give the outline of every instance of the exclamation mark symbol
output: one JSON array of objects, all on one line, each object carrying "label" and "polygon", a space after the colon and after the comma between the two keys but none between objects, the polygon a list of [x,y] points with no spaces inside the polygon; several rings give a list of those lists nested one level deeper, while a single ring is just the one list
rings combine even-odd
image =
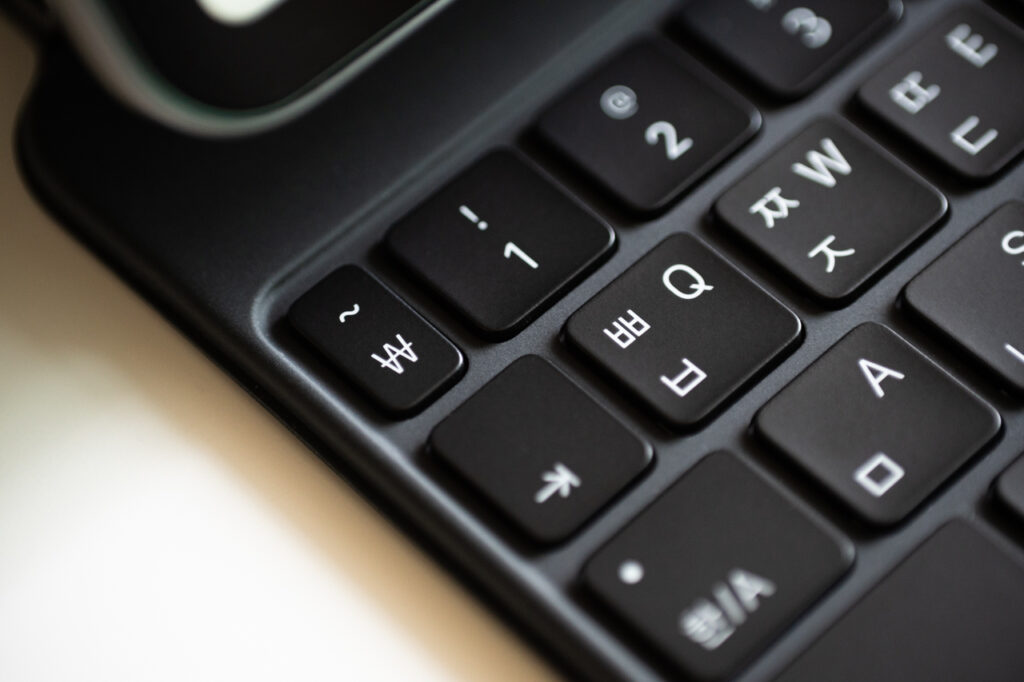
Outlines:
[{"label": "exclamation mark symbol", "polygon": [[462,215],[468,220],[476,225],[481,230],[486,230],[488,226],[487,222],[482,220],[469,208],[465,205],[460,205],[459,210]]}]

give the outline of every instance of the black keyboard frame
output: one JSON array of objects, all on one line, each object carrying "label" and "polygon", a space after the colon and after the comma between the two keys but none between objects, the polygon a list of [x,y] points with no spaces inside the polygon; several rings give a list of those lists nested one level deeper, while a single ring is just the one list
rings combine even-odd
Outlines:
[{"label": "black keyboard frame", "polygon": [[[71,230],[313,448],[575,678],[673,679],[674,670],[579,587],[578,573],[586,558],[705,455],[722,448],[733,451],[772,479],[787,494],[814,508],[857,545],[857,561],[848,575],[737,678],[754,681],[773,677],[925,538],[953,517],[989,527],[1020,558],[1024,531],[999,509],[990,492],[996,477],[1024,450],[1024,405],[957,349],[899,307],[902,286],[998,206],[1024,196],[1024,164],[1019,159],[992,182],[980,185],[961,181],[856,104],[856,91],[879,67],[959,2],[907,0],[902,20],[815,92],[793,103],[777,102],[675,27],[670,0],[592,0],[560,3],[527,0],[512,3],[456,3],[370,71],[313,113],[271,134],[234,142],[185,139],[127,112],[104,95],[60,39],[52,40],[17,133],[21,165],[35,192]],[[870,320],[886,324],[994,406],[1004,418],[1003,433],[901,524],[889,530],[870,527],[753,436],[748,428],[757,409],[858,323]],[[694,232],[793,310],[806,325],[801,345],[697,432],[679,435],[663,427],[559,339],[568,316],[667,236],[678,231]],[[619,237],[613,256],[515,337],[498,343],[484,340],[407,275],[380,247],[386,228],[487,151],[497,146],[515,146],[550,178],[608,220]],[[823,114],[841,115],[934,184],[950,201],[950,215],[849,304],[835,311],[817,303],[710,218],[714,200],[810,120]],[[655,448],[655,463],[638,482],[567,542],[552,548],[533,546],[425,451],[426,436],[439,421],[516,358],[531,352],[551,361]],[[531,127],[540,111],[588,70],[633,40],[652,37],[687,52],[753,102],[765,118],[759,135],[663,213],[646,218],[626,213],[537,139]],[[377,276],[465,351],[467,375],[418,415],[402,420],[389,419],[343,382],[285,323],[287,307],[330,271],[345,263],[359,264]],[[383,139],[386,123],[398,131],[384,147],[364,150],[361,139]],[[494,83],[470,92],[451,89],[489,73]],[[1021,24],[1019,4],[991,4]],[[437,56],[436,45],[459,45],[447,60]],[[271,182],[284,171],[293,184]]]}]

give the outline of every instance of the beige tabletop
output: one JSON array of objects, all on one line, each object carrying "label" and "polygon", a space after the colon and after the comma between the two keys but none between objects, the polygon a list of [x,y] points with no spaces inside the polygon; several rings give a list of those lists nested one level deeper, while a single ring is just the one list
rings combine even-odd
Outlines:
[{"label": "beige tabletop", "polygon": [[394,529],[176,331],[53,222],[28,193],[15,168],[11,143],[17,107],[29,84],[35,60],[29,45],[10,25],[0,20],[0,127],[8,133],[0,155],[0,681],[285,680],[553,680],[550,669],[419,550]]}]

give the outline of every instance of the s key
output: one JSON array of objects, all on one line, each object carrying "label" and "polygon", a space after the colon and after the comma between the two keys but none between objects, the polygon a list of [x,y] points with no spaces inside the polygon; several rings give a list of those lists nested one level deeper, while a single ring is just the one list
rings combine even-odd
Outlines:
[{"label": "s key", "polygon": [[1001,207],[971,231],[910,283],[905,290],[905,301],[911,309],[972,354],[1009,388],[1024,395],[1024,202],[1011,202]]}]

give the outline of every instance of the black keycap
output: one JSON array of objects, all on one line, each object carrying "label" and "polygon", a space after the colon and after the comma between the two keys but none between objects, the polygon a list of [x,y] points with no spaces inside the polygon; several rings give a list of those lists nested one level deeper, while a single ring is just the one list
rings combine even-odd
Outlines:
[{"label": "black keycap", "polygon": [[983,179],[995,175],[1024,149],[1024,88],[1020,88],[1024,64],[1024,31],[980,4],[958,9],[940,21],[913,46],[896,54],[860,90],[860,99],[867,107],[956,171],[970,178]]},{"label": "black keycap", "polygon": [[871,682],[952,681],[1019,682],[1024,670],[1024,649],[1021,645],[1021,634],[1024,630],[1024,568],[1019,557],[1009,555],[965,522],[958,520],[940,529],[878,585],[776,680],[780,682]]},{"label": "black keycap", "polygon": [[769,159],[725,193],[714,206],[718,218],[816,296],[834,304],[845,301],[860,291],[878,272],[946,214],[946,198],[902,164],[846,124],[827,119],[816,122],[774,152]]},{"label": "black keycap", "polygon": [[997,412],[889,329],[869,322],[849,333],[778,394],[756,415],[756,431],[868,520],[879,525],[898,522],[999,432],[1001,422]]},{"label": "black keycap", "polygon": [[609,253],[614,243],[614,232],[597,218],[538,175],[510,152],[502,151],[489,154],[401,220],[390,230],[386,241],[392,253],[486,335],[504,338],[519,330]]},{"label": "black keycap", "polygon": [[689,32],[743,70],[760,85],[779,97],[793,98],[807,93],[848,62],[873,38],[897,20],[903,8],[897,0],[696,0],[686,5],[681,14],[682,24]]},{"label": "black keycap", "polygon": [[1024,394],[1024,203],[1012,202],[1000,208],[970,232],[910,283],[905,291],[905,301],[909,307],[969,351],[1016,392]]},{"label": "black keycap", "polygon": [[687,234],[669,237],[571,316],[566,326],[566,339],[627,387],[669,424],[683,429],[701,421],[787,349],[795,345],[801,334],[801,321],[783,305],[697,239]]},{"label": "black keycap", "polygon": [[430,438],[431,450],[466,479],[518,526],[538,542],[555,542],[566,538],[605,505],[647,466],[652,456],[650,447],[641,441],[550,364],[535,356],[524,357],[512,364],[436,427]]},{"label": "black keycap", "polygon": [[685,65],[679,56],[654,44],[642,43],[627,49],[556,103],[540,118],[539,133],[634,210],[651,211],[662,208],[756,133],[762,119],[753,107],[707,73],[698,74],[693,66]]},{"label": "black keycap", "polygon": [[453,383],[462,373],[464,366],[463,355],[452,343],[384,286],[360,268],[351,265],[340,268],[324,279],[292,305],[287,317],[292,326],[330,360],[343,376],[384,409],[394,414],[408,414],[419,409]]},{"label": "black keycap", "polygon": [[1002,474],[997,481],[996,488],[997,496],[1005,506],[1015,514],[1019,521],[1024,522],[1024,457],[1021,457]]},{"label": "black keycap", "polygon": [[734,456],[723,452],[708,456],[658,499],[593,557],[584,570],[584,582],[616,613],[680,667],[690,679],[715,680],[727,676],[759,652],[846,572],[853,559],[852,545],[784,497]]}]

